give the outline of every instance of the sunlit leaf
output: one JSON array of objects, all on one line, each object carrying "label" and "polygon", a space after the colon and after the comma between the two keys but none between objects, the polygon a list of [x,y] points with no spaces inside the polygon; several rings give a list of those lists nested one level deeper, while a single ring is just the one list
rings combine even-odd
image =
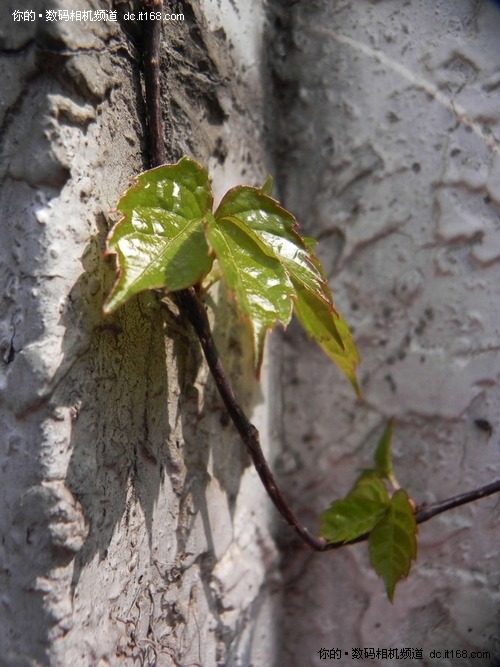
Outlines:
[{"label": "sunlit leaf", "polygon": [[215,214],[216,220],[237,219],[247,228],[251,229],[260,241],[263,251],[278,260],[283,267],[293,287],[294,305],[296,315],[310,336],[314,338],[346,375],[359,394],[359,388],[355,374],[355,368],[359,361],[359,356],[345,321],[340,317],[334,307],[331,294],[318,260],[313,251],[313,240],[303,239],[297,232],[298,226],[294,217],[261,189],[238,185],[226,194]]},{"label": "sunlit leaf", "polygon": [[414,513],[407,494],[404,490],[399,489],[392,496],[389,507],[384,515],[370,533],[369,542],[370,557],[371,563],[377,573],[383,578],[389,600],[393,600],[396,584],[403,578],[408,576],[412,562],[416,557],[417,549],[416,536],[418,528],[415,520]]},{"label": "sunlit leaf", "polygon": [[254,333],[256,367],[259,369],[262,360],[263,344],[267,331],[275,326],[277,321],[288,323],[292,314],[291,296],[294,291],[280,261],[266,253],[250,230],[246,230],[229,217],[209,224],[207,234],[209,242],[216,254],[225,280],[230,290],[235,293],[239,307],[249,319]]},{"label": "sunlit leaf", "polygon": [[212,194],[206,171],[191,159],[183,158],[178,164],[159,167],[139,175],[117,204],[117,209],[123,216],[114,227],[107,240],[107,254],[118,254],[119,277],[104,306],[104,313],[111,313],[132,296],[147,289],[164,288],[169,291],[176,291],[195,284],[210,270],[212,261],[204,235],[204,226],[212,208]]},{"label": "sunlit leaf", "polygon": [[320,534],[329,542],[338,543],[352,540],[371,531],[387,511],[390,501],[386,487],[380,478],[374,475],[363,474],[358,480],[347,496],[341,500],[334,501],[329,509],[322,513],[320,519]]},{"label": "sunlit leaf", "polygon": [[[212,213],[213,196],[206,170],[190,158],[183,158],[176,164],[162,166],[139,175],[133,184],[116,205],[122,217],[107,239],[107,254],[117,254],[119,275],[116,283],[104,306],[104,313],[110,313],[134,295],[148,289],[162,288],[169,293],[199,284],[206,290],[221,274],[236,299],[237,306],[251,324],[254,336],[255,363],[258,372],[262,359],[265,334],[278,323],[287,326],[294,311],[309,335],[317,341],[326,353],[343,371],[359,394],[355,371],[360,358],[345,322],[336,311],[323,269],[314,253],[314,240],[300,237],[296,219],[271,197],[273,182],[270,176],[261,188],[238,186],[226,193],[215,213]],[[208,276],[215,258],[217,269]]]},{"label": "sunlit leaf", "polygon": [[335,311],[324,299],[305,287],[302,283],[292,279],[297,295],[294,311],[305,330],[321,347],[326,354],[333,360],[350,381],[357,394],[361,393],[356,374],[356,368],[359,362],[359,355],[345,320],[339,315]]}]

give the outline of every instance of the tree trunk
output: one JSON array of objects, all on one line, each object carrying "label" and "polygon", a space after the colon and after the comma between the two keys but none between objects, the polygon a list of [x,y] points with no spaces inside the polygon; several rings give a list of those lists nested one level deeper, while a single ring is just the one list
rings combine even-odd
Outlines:
[{"label": "tree trunk", "polygon": [[[0,646],[4,665],[206,665],[266,664],[273,659],[273,619],[270,587],[276,574],[277,552],[269,531],[270,506],[213,389],[196,340],[185,323],[163,309],[156,295],[142,295],[113,316],[103,320],[100,307],[114,280],[114,260],[103,260],[104,238],[114,218],[108,214],[134,174],[149,166],[140,69],[141,20],[113,19],[111,2],[57,2],[60,10],[107,10],[107,20],[49,19],[45,3],[32,1],[23,6],[33,20],[13,21],[14,1],[0,7],[2,95],[1,195],[2,209],[0,344],[2,369],[0,377],[1,565]],[[184,1],[175,9],[184,18],[164,22],[162,60],[167,152],[170,162],[187,153],[209,166],[217,195],[240,181],[258,185],[266,177],[266,153],[261,131],[263,103],[259,46],[263,22],[262,6],[256,1],[239,13],[228,2],[224,12]],[[227,313],[213,313],[216,334],[241,397],[266,435],[266,405],[244,356],[249,345],[241,328]],[[139,12],[139,3],[120,3],[118,15]]]},{"label": "tree trunk", "polygon": [[[347,492],[361,468],[370,466],[377,440],[389,416],[396,416],[395,449],[396,474],[418,503],[432,502],[484,484],[498,478],[500,279],[498,229],[500,198],[498,41],[500,33],[500,10],[491,2],[464,0],[451,2],[341,1],[319,0],[315,2],[275,2],[272,64],[276,96],[276,152],[282,198],[303,224],[304,231],[320,239],[318,249],[340,310],[351,325],[363,359],[360,371],[364,400],[357,403],[348,385],[298,329],[292,326],[284,337],[281,414],[283,450],[278,463],[279,474],[308,525],[313,526],[320,511]],[[427,665],[491,665],[498,647],[498,499],[493,497],[448,513],[420,528],[418,560],[408,581],[397,589],[394,606],[387,602],[382,585],[369,566],[366,545],[314,556],[300,544],[286,559],[280,665],[320,665],[319,648],[341,648],[343,664],[350,664],[352,648],[421,648]],[[400,665],[408,662],[368,653],[361,664]]]}]

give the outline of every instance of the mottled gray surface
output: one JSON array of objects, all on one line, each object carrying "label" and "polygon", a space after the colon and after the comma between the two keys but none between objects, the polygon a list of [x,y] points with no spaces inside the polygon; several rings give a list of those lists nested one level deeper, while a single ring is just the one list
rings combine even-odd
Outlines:
[{"label": "mottled gray surface", "polygon": [[[145,168],[144,114],[139,96],[138,54],[129,36],[137,32],[133,24],[58,22],[13,23],[11,12],[19,3],[8,2],[0,7],[1,136],[0,353],[0,504],[0,663],[9,667],[25,665],[248,665],[250,653],[272,660],[273,620],[268,588],[276,571],[277,552],[267,527],[269,505],[232,429],[224,425],[223,410],[208,380],[197,343],[181,323],[163,314],[155,297],[143,295],[104,321],[100,307],[114,280],[113,261],[101,257],[111,209],[133,174]],[[263,28],[259,2],[241,24],[249,38],[248,60],[230,44],[236,37],[223,25],[233,6],[201,8],[184,2],[185,22],[164,24],[162,59],[168,158],[173,161],[185,152],[209,164],[217,195],[241,179],[258,184],[266,175],[261,127],[261,86],[254,52]],[[232,349],[230,366],[246,403],[266,430],[266,413],[244,355],[245,337],[239,329],[215,323],[222,350]],[[68,9],[111,8],[111,2],[60,1],[49,6]],[[22,7],[44,13],[49,3],[27,2]]]},{"label": "mottled gray surface", "polygon": [[[276,98],[276,149],[282,197],[309,233],[320,238],[319,254],[325,265],[340,310],[352,326],[363,360],[360,370],[364,400],[357,404],[347,383],[293,325],[284,336],[281,409],[283,452],[278,461],[279,475],[304,520],[314,527],[316,514],[349,489],[360,467],[368,465],[386,419],[396,416],[395,459],[398,475],[418,503],[437,500],[494,480],[499,474],[500,272],[500,74],[499,65],[500,11],[493,3],[467,0],[430,2],[398,1],[317,2],[275,2],[271,60]],[[425,661],[353,660],[345,656],[331,664],[428,665],[443,667],[493,664],[493,656],[500,651],[498,498],[493,497],[445,515],[420,528],[420,553],[410,579],[397,589],[394,606],[385,601],[383,587],[369,567],[365,545],[328,555],[315,555],[287,541],[280,661],[286,667],[327,664],[318,657],[320,648],[423,648]],[[431,650],[490,651],[491,658],[432,659]],[[491,435],[476,426],[478,418],[492,424]]]}]

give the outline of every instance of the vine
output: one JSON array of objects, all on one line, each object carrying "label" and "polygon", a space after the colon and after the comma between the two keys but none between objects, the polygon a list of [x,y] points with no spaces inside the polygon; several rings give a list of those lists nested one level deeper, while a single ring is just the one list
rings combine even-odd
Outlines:
[{"label": "vine", "polygon": [[[194,328],[226,409],[237,430],[274,505],[300,538],[316,551],[327,551],[367,539],[373,568],[383,578],[389,599],[393,600],[396,584],[409,573],[412,561],[416,558],[418,525],[442,512],[500,491],[500,480],[478,489],[432,505],[418,507],[396,480],[391,458],[393,422],[389,422],[376,450],[373,468],[362,472],[345,498],[334,502],[320,517],[320,537],[315,536],[298,520],[278,486],[262,452],[258,431],[243,411],[234,393],[213,340],[202,299],[204,292],[217,280],[222,278],[253,333],[255,371],[259,374],[266,334],[279,323],[286,327],[294,313],[307,332],[346,376],[357,395],[361,395],[356,373],[359,355],[346,323],[337,311],[321,265],[314,251],[315,241],[301,236],[295,218],[272,197],[272,178],[259,188],[243,185],[231,189],[213,212],[213,197],[208,174],[201,165],[186,156],[173,165],[165,165],[164,129],[161,109],[159,56],[161,20],[148,20],[144,36],[143,70],[152,168],[138,176],[116,205],[121,217],[108,236],[106,253],[117,256],[118,276],[112,291],[104,305],[104,314],[109,315],[139,292],[154,289],[173,295],[181,312]],[[145,9],[161,9],[161,0],[144,0]]]}]

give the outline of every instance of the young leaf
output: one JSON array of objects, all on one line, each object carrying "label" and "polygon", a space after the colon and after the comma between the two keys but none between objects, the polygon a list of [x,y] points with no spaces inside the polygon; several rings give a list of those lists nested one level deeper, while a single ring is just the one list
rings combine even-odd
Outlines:
[{"label": "young leaf", "polygon": [[[240,226],[252,231],[255,242],[260,245],[263,252],[279,261],[288,277],[287,283],[292,286],[295,312],[308,333],[315,338],[324,350],[348,377],[359,394],[359,389],[355,375],[355,368],[360,359],[346,324],[338,314],[333,305],[332,297],[319,263],[313,252],[310,239],[303,240],[296,230],[298,226],[294,217],[261,189],[252,188],[247,186],[238,186],[227,193],[215,213],[216,222],[226,220],[239,221]],[[267,325],[263,322],[257,322],[257,328],[264,336]],[[285,326],[289,319],[279,319]],[[256,348],[260,348],[261,344],[257,341]]]},{"label": "young leaf", "polygon": [[119,276],[104,306],[104,313],[111,313],[131,297],[146,289],[163,288],[168,291],[177,291],[199,283],[210,271],[215,257],[229,288],[236,294],[238,306],[253,326],[256,367],[259,371],[266,332],[280,322],[286,326],[290,320],[293,309],[306,330],[338,365],[359,393],[355,372],[359,358],[345,321],[336,312],[323,270],[313,251],[313,242],[298,235],[296,219],[269,196],[273,181],[269,177],[261,188],[239,186],[227,192],[214,215],[212,211],[213,198],[206,170],[190,158],[183,158],[177,164],[162,166],[139,175],[134,184],[122,197],[116,207],[123,215],[108,237],[106,253],[118,255]]},{"label": "young leaf", "polygon": [[274,181],[273,176],[269,175],[264,183],[260,188],[261,192],[267,195],[272,196],[272,194],[274,186]]},{"label": "young leaf", "polygon": [[345,320],[334,310],[333,305],[319,295],[306,288],[303,283],[292,279],[297,295],[294,310],[297,317],[306,331],[320,346],[323,350],[337,365],[349,380],[358,396],[361,392],[356,376],[356,368],[359,362],[359,355]]},{"label": "young leaf", "polygon": [[302,299],[297,299],[295,307],[295,313],[302,325],[311,337],[316,340],[323,350],[337,365],[350,381],[357,395],[362,395],[356,376],[356,368],[360,361],[358,352],[346,322],[336,310],[333,304],[333,298],[327,283],[327,279],[322,266],[314,252],[317,240],[304,236],[303,240],[309,252],[310,258],[322,279],[322,294],[320,298],[311,297],[311,295],[297,287],[297,291],[302,293]]},{"label": "young leaf", "polygon": [[370,560],[376,572],[383,578],[388,596],[391,602],[393,601],[395,587],[399,580],[408,576],[412,560],[416,559],[417,546],[416,542],[417,526],[414,515],[407,493],[400,488],[392,496],[388,510],[372,530],[369,539]]},{"label": "young leaf", "polygon": [[212,194],[206,171],[191,159],[183,158],[176,164],[159,167],[140,174],[135,180],[135,184],[124,193],[117,205],[117,210],[122,213],[122,218],[114,227],[107,241],[107,254],[118,254],[119,276],[112,292],[104,305],[104,312],[108,314],[115,310],[132,296],[144,290],[163,287],[170,291],[176,291],[195,284],[210,270],[212,261],[204,233],[205,220],[211,215]]},{"label": "young leaf", "polygon": [[210,244],[217,256],[223,275],[228,286],[236,295],[239,307],[249,318],[254,334],[256,366],[259,370],[262,361],[263,345],[267,330],[274,327],[277,321],[288,323],[292,314],[292,288],[283,267],[277,259],[267,254],[250,229],[238,224],[238,221],[231,218],[224,218],[208,224],[207,235]]},{"label": "young leaf", "polygon": [[391,451],[393,432],[394,419],[390,419],[379,442],[375,455],[376,472],[382,477],[389,480],[395,489],[399,488],[395,475],[392,463],[392,455]]},{"label": "young leaf", "polygon": [[374,475],[362,474],[346,497],[341,500],[334,501],[329,509],[322,513],[320,517],[320,535],[332,543],[344,542],[352,540],[371,531],[387,511],[390,501],[387,490],[381,479]]}]

